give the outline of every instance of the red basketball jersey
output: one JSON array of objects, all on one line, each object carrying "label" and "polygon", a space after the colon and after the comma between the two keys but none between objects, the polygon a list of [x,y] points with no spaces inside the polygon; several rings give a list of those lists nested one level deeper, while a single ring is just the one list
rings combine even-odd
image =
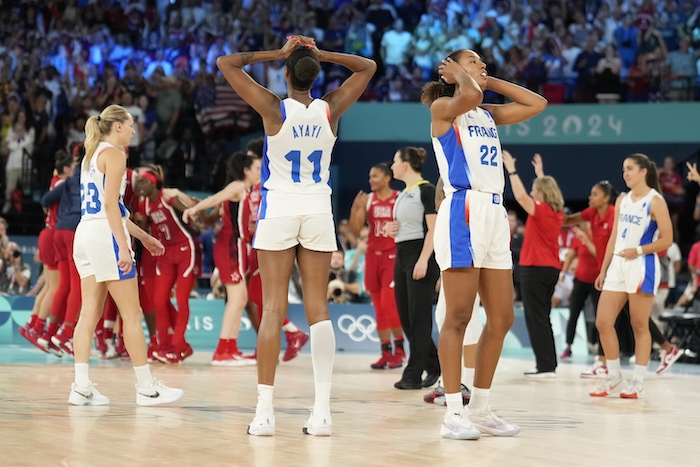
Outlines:
[{"label": "red basketball jersey", "polygon": [[393,221],[393,212],[396,199],[398,195],[398,191],[392,190],[392,194],[387,200],[381,200],[376,197],[375,192],[369,195],[367,207],[367,219],[369,227],[368,246],[368,251],[390,251],[396,248],[395,243],[393,238],[387,236],[384,232],[384,227],[387,222]]},{"label": "red basketball jersey", "polygon": [[124,206],[128,209],[130,213],[137,211],[138,207],[140,201],[138,196],[136,196],[134,190],[134,186],[138,177],[137,173],[130,168],[126,168],[126,185],[125,192],[123,198]]},{"label": "red basketball jersey", "polygon": [[244,208],[248,201],[248,195],[239,202],[232,202],[227,200],[223,204],[222,228],[217,238],[217,242],[236,243],[238,239],[245,239],[249,227],[245,224],[246,220],[244,217]]},{"label": "red basketball jersey", "polygon": [[251,244],[255,233],[258,211],[261,199],[260,184],[256,184],[241,203],[243,226],[243,238],[246,243]]},{"label": "red basketball jersey", "polygon": [[163,199],[161,190],[156,201],[152,202],[144,196],[141,200],[141,206],[138,210],[150,218],[151,229],[151,233],[166,246],[187,243],[194,249],[197,235],[191,228],[182,222],[180,213],[174,209],[171,203],[167,202]]},{"label": "red basketball jersey", "polygon": [[[57,220],[59,201],[56,201],[47,207],[47,212],[45,218],[45,224],[46,228],[54,229],[56,225]],[[50,183],[50,190],[55,188],[59,183],[64,180],[57,176],[53,176]]]}]

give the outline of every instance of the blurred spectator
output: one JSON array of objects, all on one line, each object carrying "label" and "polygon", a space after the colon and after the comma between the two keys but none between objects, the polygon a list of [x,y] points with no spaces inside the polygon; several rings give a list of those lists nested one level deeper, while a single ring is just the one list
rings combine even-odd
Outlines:
[{"label": "blurred spectator", "polygon": [[383,34],[381,41],[381,57],[385,67],[397,67],[406,63],[411,46],[412,37],[410,33],[404,30],[403,20],[398,19],[394,21],[392,29]]},{"label": "blurred spectator", "polygon": [[355,272],[356,278],[359,288],[358,297],[358,301],[366,301],[369,297],[364,288],[365,256],[367,249],[367,245],[369,230],[367,226],[366,226],[361,229],[356,248],[346,251],[344,258],[344,266],[347,271]]},{"label": "blurred spectator", "polygon": [[354,303],[358,302],[358,295],[360,290],[356,272],[352,271],[346,270],[344,266],[344,251],[336,251],[332,254],[328,288],[328,301],[335,303]]},{"label": "blurred spectator", "polygon": [[641,39],[639,31],[633,22],[632,14],[629,13],[624,16],[622,25],[617,28],[614,33],[614,43],[618,49],[623,67],[622,76],[626,76],[628,71],[634,64],[640,50],[640,45]]},{"label": "blurred spectator", "polygon": [[659,173],[659,179],[662,190],[662,194],[668,206],[674,229],[674,236],[678,239],[678,217],[684,206],[685,195],[685,191],[683,187],[683,177],[677,172],[674,158],[667,155],[664,159],[664,163]]},{"label": "blurred spectator", "polygon": [[614,45],[610,44],[605,49],[605,55],[599,59],[595,72],[595,89],[598,102],[603,103],[614,103],[618,102],[621,96],[621,90],[620,75],[622,64]]},{"label": "blurred spectator", "polygon": [[356,248],[358,240],[352,232],[350,228],[348,219],[342,219],[339,223],[337,229],[337,234],[338,242],[339,246],[342,251],[347,251]]},{"label": "blurred spectator", "polygon": [[30,288],[31,270],[30,266],[23,261],[19,246],[13,242],[9,244],[4,256],[0,261],[0,293],[7,295],[23,295],[28,292]]},{"label": "blurred spectator", "polygon": [[578,103],[591,103],[596,102],[595,94],[596,94],[595,86],[596,70],[598,63],[603,56],[595,51],[596,41],[595,36],[591,35],[586,39],[583,51],[579,54],[575,60],[574,69],[578,74],[576,83],[577,85],[575,101]]},{"label": "blurred spectator", "polygon": [[17,117],[13,127],[7,133],[3,145],[7,154],[7,160],[5,168],[5,195],[2,213],[6,214],[12,206],[13,192],[21,182],[22,171],[24,162],[31,163],[30,155],[34,141],[34,129],[30,127],[29,132],[26,127],[26,113],[21,110],[17,113]]},{"label": "blurred spectator", "polygon": [[665,60],[666,70],[666,77],[668,89],[668,98],[672,101],[685,101],[692,100],[694,96],[694,86],[696,81],[697,67],[696,69],[697,53],[689,50],[690,42],[684,38],[680,40],[678,50],[669,53]]},{"label": "blurred spectator", "polygon": [[626,81],[627,85],[627,93],[626,98],[627,102],[647,102],[649,98],[649,93],[651,74],[647,61],[646,54],[638,53],[635,65],[630,68],[628,77]]},{"label": "blurred spectator", "polygon": [[8,230],[9,226],[7,222],[4,218],[0,217],[0,258],[6,257],[5,256],[11,243],[6,231]]}]

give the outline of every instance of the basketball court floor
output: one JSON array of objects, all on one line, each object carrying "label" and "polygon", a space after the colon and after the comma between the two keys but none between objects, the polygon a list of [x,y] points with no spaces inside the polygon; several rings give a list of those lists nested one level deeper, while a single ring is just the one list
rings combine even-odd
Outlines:
[{"label": "basketball court floor", "polygon": [[91,378],[112,402],[109,407],[71,407],[66,402],[73,377],[72,359],[60,360],[26,347],[2,347],[0,357],[0,466],[283,466],[419,466],[442,465],[499,466],[700,466],[700,366],[677,364],[668,375],[656,377],[653,372],[658,362],[651,362],[645,385],[646,399],[635,401],[616,398],[594,399],[587,395],[597,381],[579,379],[579,373],[589,362],[583,360],[558,366],[557,380],[529,381],[521,375],[533,365],[530,353],[506,355],[498,366],[491,401],[496,414],[520,425],[523,431],[515,438],[482,437],[479,441],[453,441],[438,436],[444,408],[421,401],[426,391],[402,391],[392,388],[401,370],[372,371],[368,368],[375,355],[338,355],[336,359],[331,406],[333,413],[333,437],[319,438],[303,435],[302,428],[313,402],[312,362],[308,353],[279,366],[275,388],[276,436],[263,439],[245,434],[256,404],[256,367],[232,368],[211,367],[209,352],[199,352],[179,366],[152,365],[155,376],[171,386],[185,389],[185,396],[174,405],[144,408],[135,405],[135,375],[128,361],[92,361]]}]

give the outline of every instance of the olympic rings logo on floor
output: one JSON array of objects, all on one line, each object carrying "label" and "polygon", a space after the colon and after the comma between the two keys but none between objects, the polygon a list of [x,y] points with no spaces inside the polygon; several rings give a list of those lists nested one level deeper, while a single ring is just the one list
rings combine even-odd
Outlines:
[{"label": "olympic rings logo on floor", "polygon": [[379,338],[376,334],[376,322],[373,317],[365,314],[355,317],[349,314],[344,314],[339,317],[337,323],[338,329],[349,336],[354,342],[361,342],[368,339],[374,342],[379,342]]}]

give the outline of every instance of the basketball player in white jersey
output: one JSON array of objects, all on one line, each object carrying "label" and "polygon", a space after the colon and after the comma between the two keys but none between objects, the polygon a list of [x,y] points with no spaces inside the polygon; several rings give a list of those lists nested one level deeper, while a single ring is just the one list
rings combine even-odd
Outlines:
[{"label": "basketball player in white jersey", "polygon": [[[605,397],[618,391],[621,398],[638,399],[644,397],[643,383],[652,345],[649,323],[654,297],[659,285],[660,271],[657,253],[670,247],[673,241],[673,230],[668,207],[660,191],[658,173],[655,164],[644,154],[633,154],[625,159],[623,165],[623,178],[630,191],[619,196],[615,205],[615,219],[600,273],[595,282],[596,289],[602,290],[598,305],[596,324],[605,356],[608,376],[604,383],[589,394],[594,397]],[[618,314],[627,300],[629,300],[630,319],[635,339],[635,367],[633,376],[623,388],[620,368],[619,344],[614,327]]]},{"label": "basketball player in white jersey", "polygon": [[[463,348],[461,374],[460,380],[463,405],[468,405],[471,395],[470,387],[473,388],[476,350],[477,344],[482,332],[483,328],[479,314],[479,307],[480,301],[477,293],[475,300],[474,306],[470,320],[466,327],[463,340]],[[438,299],[435,310],[435,320],[439,330],[444,324],[446,313],[446,304],[442,281],[441,281]],[[445,392],[442,382],[442,378],[439,378],[437,387],[423,398],[425,402],[446,405]],[[436,185],[436,189],[435,204],[438,210],[445,198],[443,179],[439,179]]]},{"label": "basketball player in white jersey", "polygon": [[[504,179],[501,146],[496,126],[524,121],[542,112],[548,104],[544,98],[522,87],[487,75],[486,66],[477,53],[469,50],[460,50],[447,57],[439,67],[440,81],[426,84],[421,101],[430,107],[433,145],[446,196],[438,212],[435,230],[435,255],[441,270],[446,304],[446,317],[439,336],[439,353],[446,395],[447,409],[440,436],[453,439],[477,439],[483,433],[499,436],[513,436],[519,432],[519,427],[496,416],[489,407],[489,391],[505,337],[514,321],[510,235],[507,214],[502,202]],[[474,383],[468,409],[463,408],[460,387],[461,348],[466,327],[470,320],[477,291],[486,310],[487,320],[478,343]],[[504,105],[481,105],[485,89],[507,96],[514,102]]]},{"label": "basketball player in white jersey", "polygon": [[142,313],[139,303],[138,286],[130,236],[135,236],[155,257],[164,254],[164,245],[128,220],[129,212],[122,201],[126,185],[126,155],[121,148],[127,147],[134,132],[133,118],[122,106],[110,105],[98,116],[90,117],[86,123],[85,157],[81,164],[81,220],[76,229],[73,255],[81,280],[82,304],[79,319],[74,331],[73,342],[75,361],[75,379],[68,401],[74,405],[108,405],[109,399],[97,391],[89,379],[88,364],[94,330],[103,312],[107,291],[113,297],[121,315],[124,340],[133,363],[137,378],[136,391],[136,404],[147,406],[172,402],[180,398],[184,391],[167,387],[152,377],[147,360],[147,348],[142,326]]},{"label": "basketball player in white jersey", "polygon": [[[305,434],[327,436],[332,432],[329,402],[332,371],[335,349],[335,338],[327,307],[327,285],[330,268],[331,253],[337,249],[331,205],[329,169],[340,116],[361,96],[376,70],[376,65],[372,60],[357,56],[319,50],[313,39],[292,35],[280,50],[234,54],[218,58],[217,65],[235,91],[262,116],[266,136],[261,175],[261,201],[253,246],[257,250],[263,290],[264,313],[260,325],[258,337],[258,401],[255,418],[248,428],[250,435],[274,435],[275,421],[272,400],[274,378],[280,347],[280,329],[287,312],[289,279],[296,259],[302,278],[305,312],[309,325],[316,398],[312,412],[303,429]],[[285,75],[289,97],[281,101],[276,95],[256,83],[243,69],[249,63],[285,59]],[[310,89],[320,71],[320,61],[334,63],[350,69],[353,73],[340,87],[320,99],[311,98]]]}]

